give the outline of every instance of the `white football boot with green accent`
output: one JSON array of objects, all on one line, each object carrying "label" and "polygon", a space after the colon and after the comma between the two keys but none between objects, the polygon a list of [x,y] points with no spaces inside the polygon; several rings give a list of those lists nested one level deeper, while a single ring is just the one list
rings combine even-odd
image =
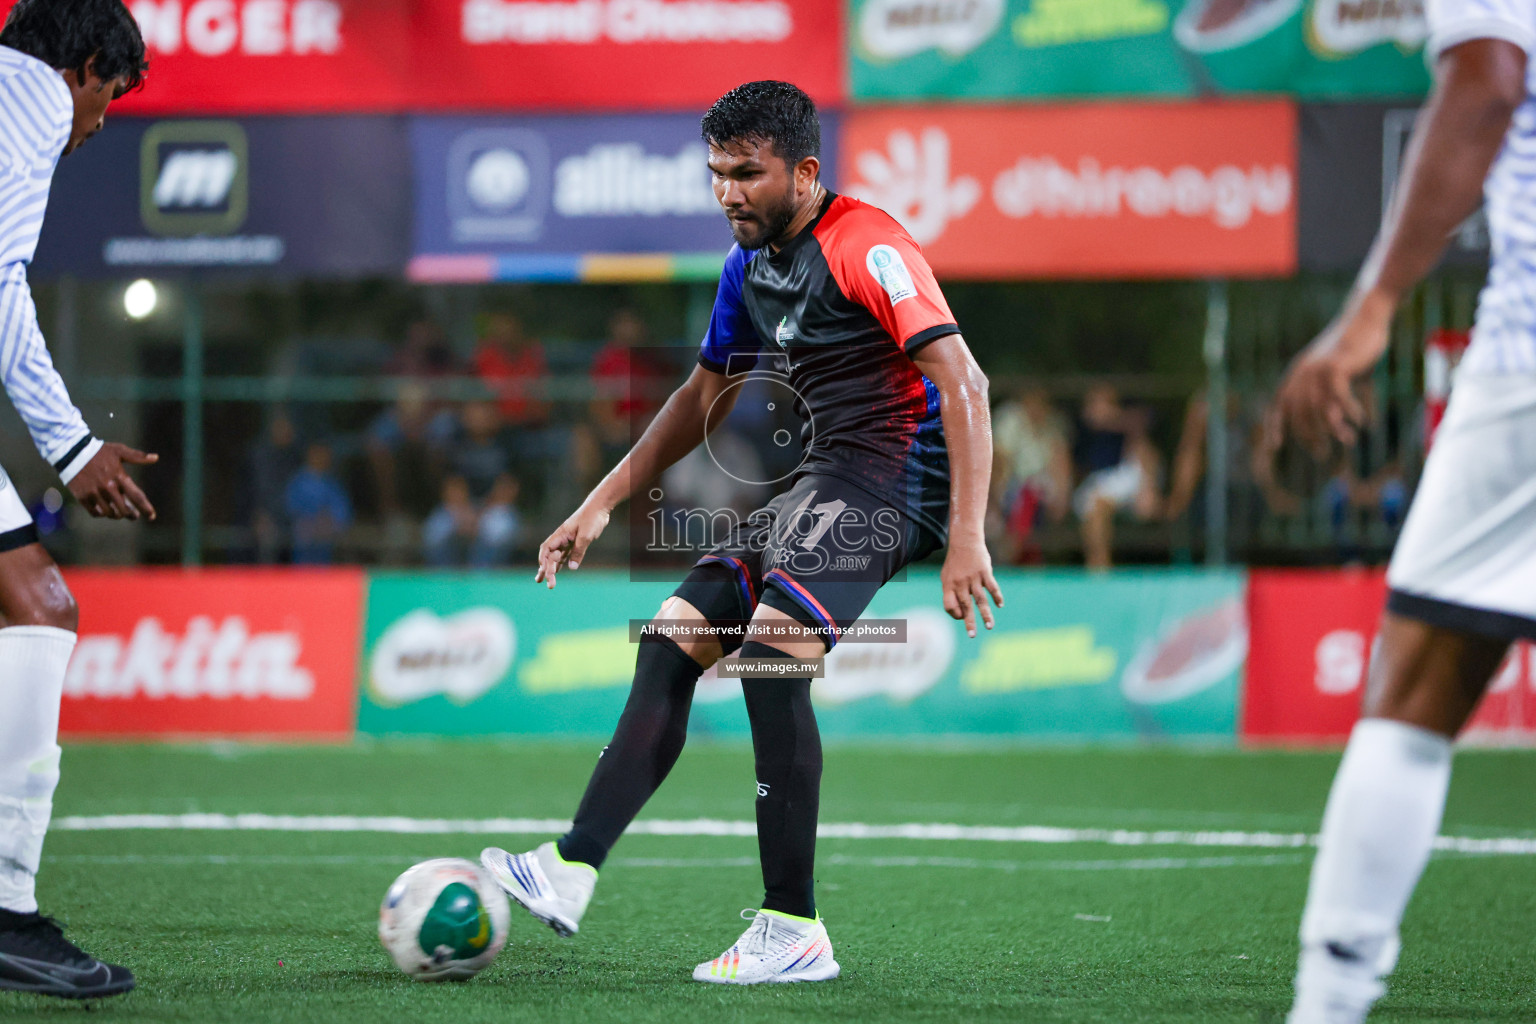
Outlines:
[{"label": "white football boot with green accent", "polygon": [[693,975],[695,981],[728,984],[788,983],[837,979],[840,972],[825,926],[819,917],[814,920],[790,916],[776,911],[747,909],[740,916],[753,922],[746,932],[722,955],[695,968]]},{"label": "white football boot with green accent", "polygon": [[578,933],[580,921],[592,897],[598,874],[590,865],[563,860],[554,842],[547,842],[530,852],[513,855],[499,848],[487,848],[481,852],[481,863],[508,896],[564,938]]}]

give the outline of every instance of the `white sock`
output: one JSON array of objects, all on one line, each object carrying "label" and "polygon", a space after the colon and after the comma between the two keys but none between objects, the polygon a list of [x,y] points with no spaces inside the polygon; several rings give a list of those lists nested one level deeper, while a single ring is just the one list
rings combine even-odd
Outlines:
[{"label": "white sock", "polygon": [[1355,726],[1329,796],[1301,929],[1302,953],[1297,982],[1299,999],[1309,986],[1352,985],[1367,1004],[1384,991],[1378,981],[1395,967],[1399,945],[1398,930],[1406,905],[1427,863],[1440,826],[1451,770],[1452,742],[1439,734],[1387,719],[1365,719]]},{"label": "white sock", "polygon": [[0,751],[0,908],[21,913],[36,912],[35,881],[59,775],[60,748],[57,743],[60,703],[66,669],[77,639],[75,633],[53,627],[31,626],[0,629]]}]

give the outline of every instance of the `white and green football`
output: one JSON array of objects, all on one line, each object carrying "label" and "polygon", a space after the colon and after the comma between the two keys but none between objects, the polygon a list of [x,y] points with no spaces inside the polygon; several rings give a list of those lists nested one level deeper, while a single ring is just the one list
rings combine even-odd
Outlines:
[{"label": "white and green football", "polygon": [[504,893],[481,866],[464,859],[442,858],[419,862],[400,876],[390,887],[380,908],[379,937],[384,947],[400,970],[416,981],[467,980],[490,964],[505,945],[510,922],[510,907]]}]

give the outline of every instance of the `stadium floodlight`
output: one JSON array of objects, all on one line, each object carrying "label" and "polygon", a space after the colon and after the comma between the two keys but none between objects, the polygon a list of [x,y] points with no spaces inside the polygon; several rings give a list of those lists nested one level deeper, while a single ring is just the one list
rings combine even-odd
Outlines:
[{"label": "stadium floodlight", "polygon": [[125,311],[129,317],[135,320],[144,320],[152,314],[157,307],[159,298],[157,289],[153,282],[146,279],[139,279],[130,284],[124,292],[123,303]]}]

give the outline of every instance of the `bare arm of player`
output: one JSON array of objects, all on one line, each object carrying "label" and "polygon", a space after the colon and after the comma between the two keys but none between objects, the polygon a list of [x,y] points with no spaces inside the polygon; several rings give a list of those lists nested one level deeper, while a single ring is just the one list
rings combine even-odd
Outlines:
[{"label": "bare arm of player", "polygon": [[950,334],[925,345],[912,356],[914,364],[939,390],[941,415],[949,457],[951,479],[949,545],[941,575],[944,608],[954,619],[963,619],[969,637],[975,638],[977,611],[988,630],[995,626],[987,595],[1001,609],[1004,597],[995,579],[983,532],[992,463],[992,439],[987,379],[959,334]]},{"label": "bare arm of player", "polygon": [[1272,429],[1277,433],[1287,425],[1302,442],[1317,452],[1325,449],[1330,435],[1351,444],[1366,412],[1351,390],[1355,380],[1373,367],[1387,347],[1392,319],[1399,301],[1436,265],[1454,229],[1477,209],[1485,178],[1502,145],[1512,116],[1525,97],[1526,54],[1511,42],[1480,37],[1446,49],[1436,66],[1436,84],[1407,148],[1402,177],[1374,245],[1338,317],[1292,362],[1279,391]]},{"label": "bare arm of player", "polygon": [[591,543],[602,533],[609,521],[612,510],[693,450],[728,416],[740,391],[731,387],[731,377],[696,366],[687,381],[673,393],[628,454],[599,483],[579,508],[544,541],[540,548],[536,582],[544,582],[553,590],[559,569],[566,567],[577,569]]}]

